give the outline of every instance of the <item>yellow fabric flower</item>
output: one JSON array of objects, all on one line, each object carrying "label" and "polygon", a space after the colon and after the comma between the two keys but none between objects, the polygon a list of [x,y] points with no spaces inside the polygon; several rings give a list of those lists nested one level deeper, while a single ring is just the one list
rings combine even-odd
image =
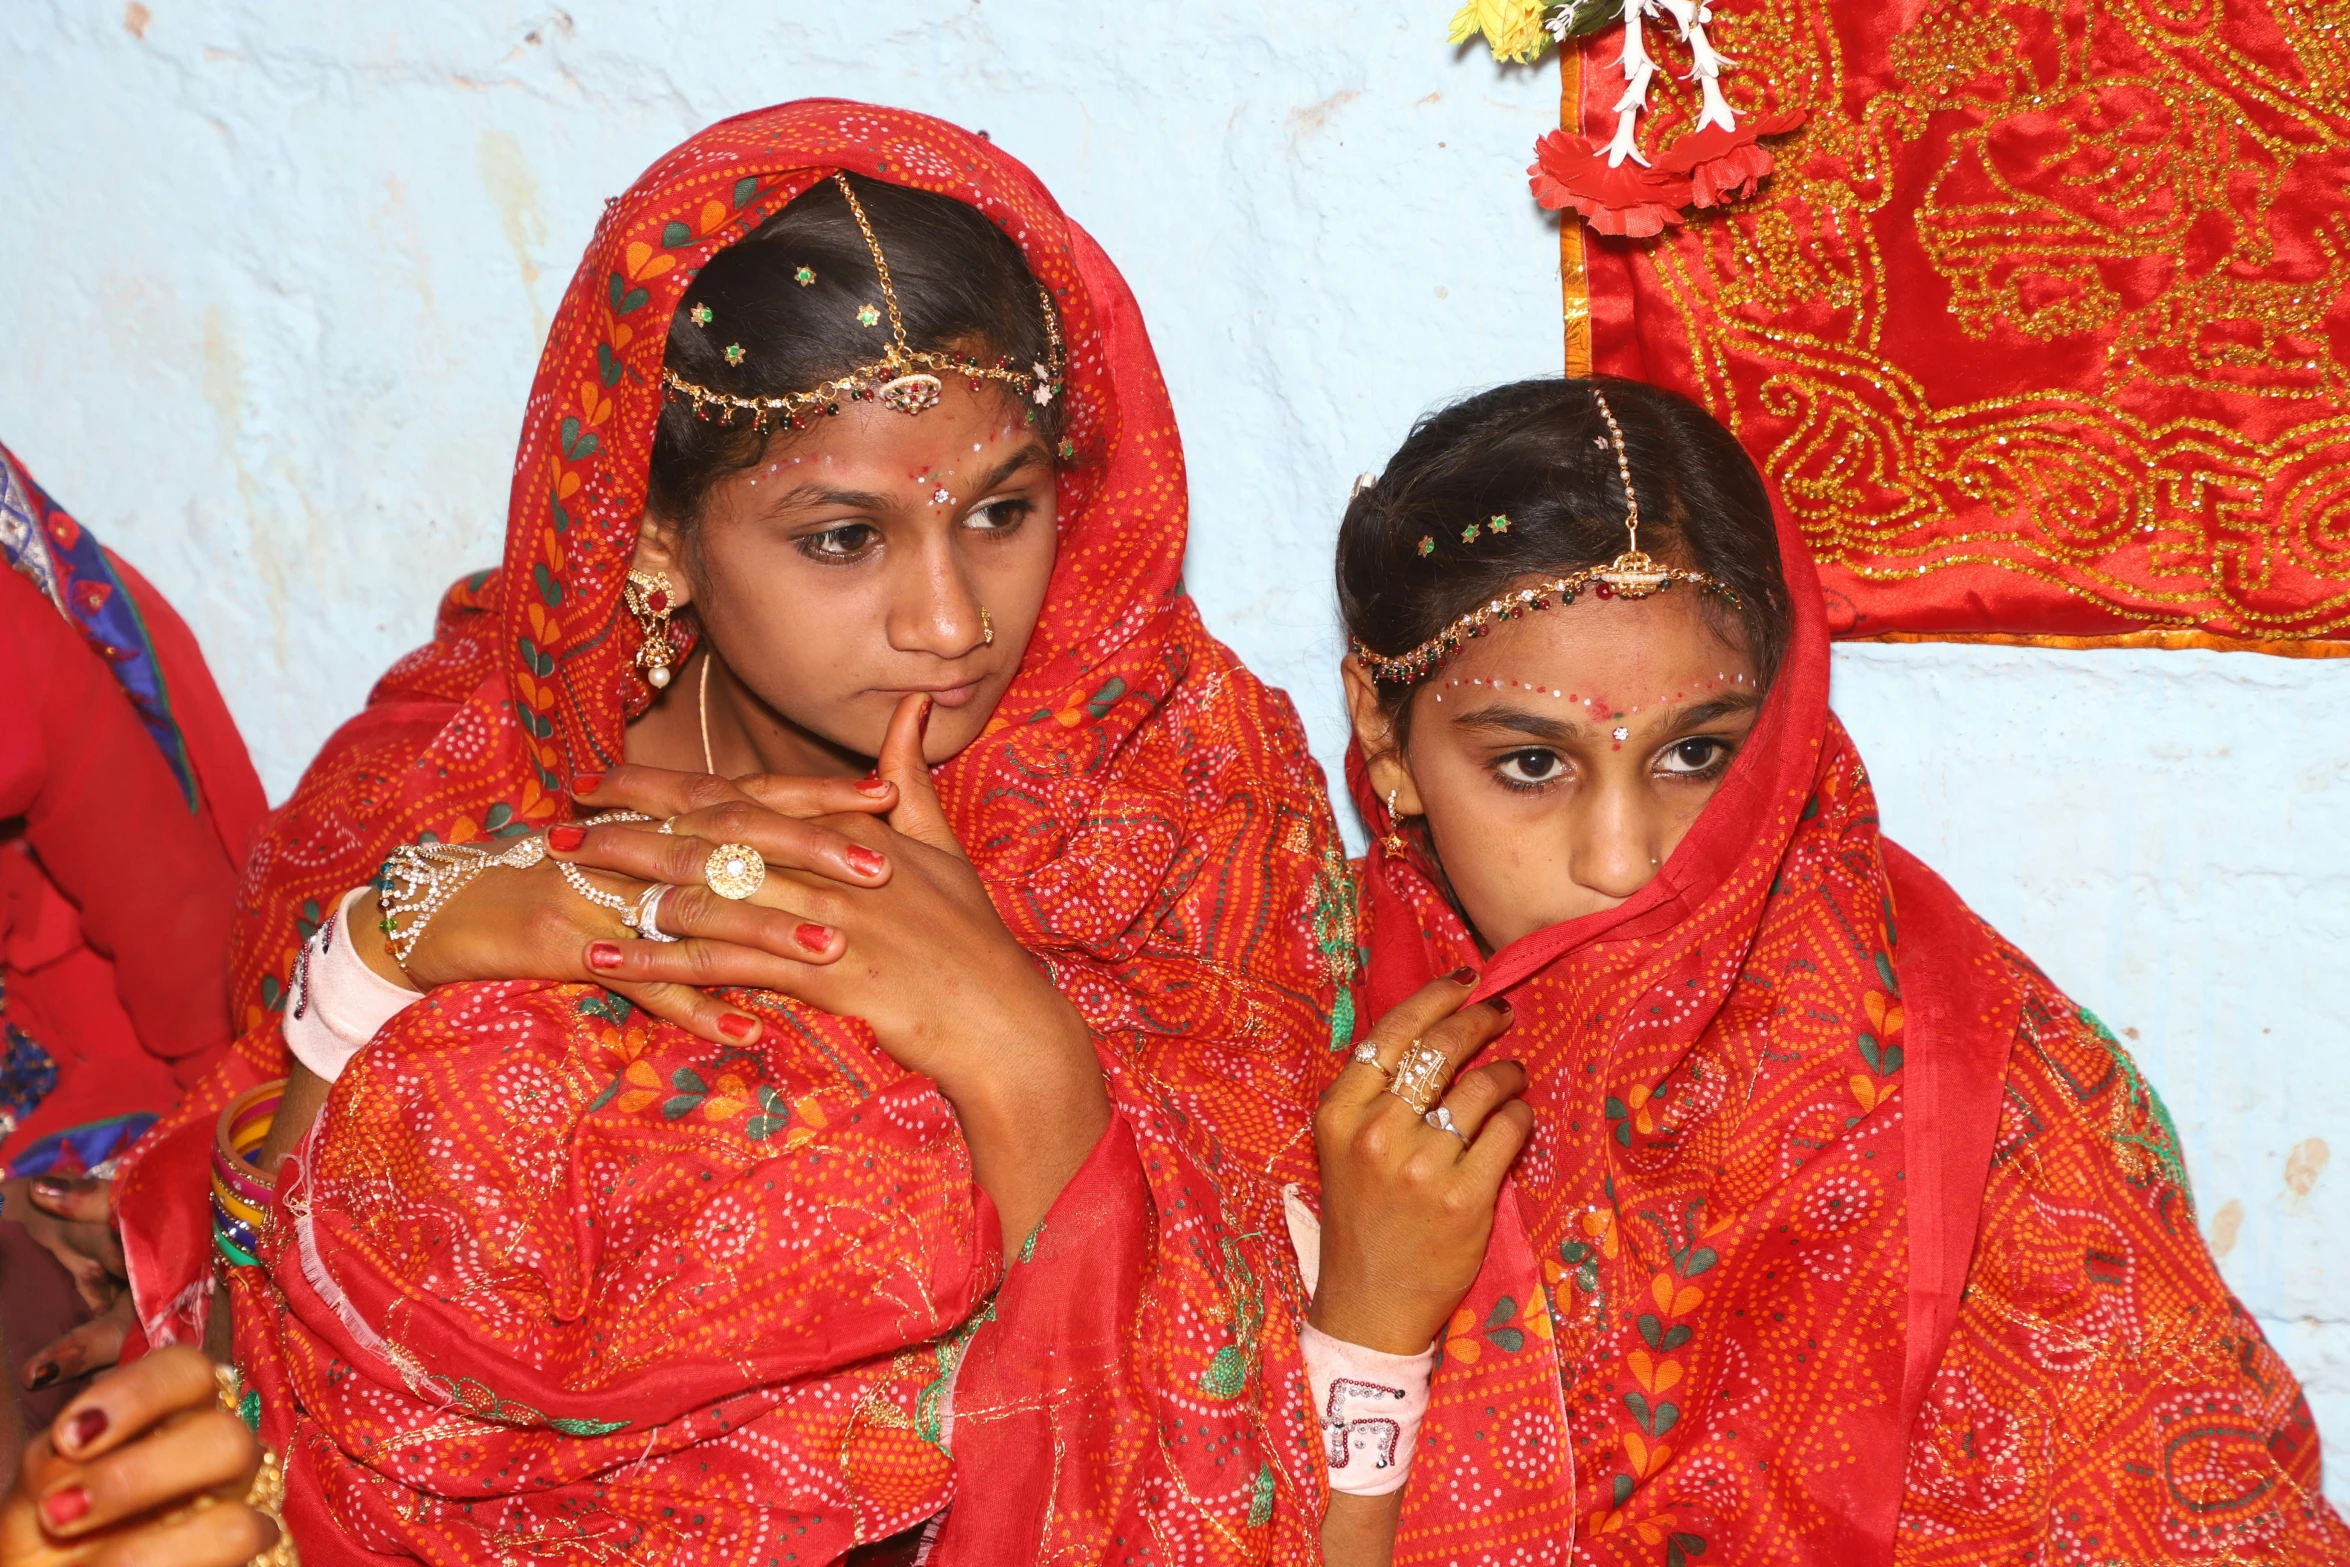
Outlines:
[{"label": "yellow fabric flower", "polygon": [[1553,40],[1542,25],[1544,7],[1541,0],[1467,0],[1453,18],[1447,40],[1455,45],[1482,34],[1497,60],[1531,63],[1540,57]]}]

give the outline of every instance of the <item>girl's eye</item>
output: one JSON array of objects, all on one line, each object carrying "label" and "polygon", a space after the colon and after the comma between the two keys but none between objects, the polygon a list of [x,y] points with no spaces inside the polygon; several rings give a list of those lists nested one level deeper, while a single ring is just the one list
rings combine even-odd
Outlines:
[{"label": "girl's eye", "polygon": [[835,561],[852,559],[867,552],[880,541],[879,529],[868,523],[850,523],[801,537],[797,542],[800,549],[812,558]]},{"label": "girl's eye", "polygon": [[1507,753],[1497,762],[1497,773],[1506,785],[1518,788],[1533,788],[1555,781],[1563,769],[1562,759],[1553,751],[1539,747]]},{"label": "girl's eye", "polygon": [[1033,504],[1025,499],[1007,498],[986,503],[975,509],[965,518],[965,525],[981,531],[1008,531],[1018,526],[1033,510]]},{"label": "girl's eye", "polygon": [[1676,743],[1665,750],[1658,759],[1658,767],[1661,772],[1678,777],[1700,776],[1717,770],[1726,763],[1731,751],[1729,744],[1721,739],[1710,737],[1694,737]]}]

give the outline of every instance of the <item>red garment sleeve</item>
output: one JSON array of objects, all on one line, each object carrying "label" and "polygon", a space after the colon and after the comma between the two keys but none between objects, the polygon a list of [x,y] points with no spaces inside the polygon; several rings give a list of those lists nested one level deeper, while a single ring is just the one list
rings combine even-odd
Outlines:
[{"label": "red garment sleeve", "polygon": [[55,885],[76,905],[87,944],[112,961],[118,994],[144,1048],[172,1066],[179,1082],[192,1082],[231,1034],[226,980],[228,933],[236,870],[206,816],[193,812],[106,666],[33,585],[12,572],[0,572],[0,630],[17,676],[0,703],[0,817],[23,816],[26,839]]}]

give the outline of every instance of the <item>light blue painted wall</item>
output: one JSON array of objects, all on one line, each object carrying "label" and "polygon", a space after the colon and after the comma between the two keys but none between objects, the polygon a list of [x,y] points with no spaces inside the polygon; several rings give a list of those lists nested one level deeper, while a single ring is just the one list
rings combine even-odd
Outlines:
[{"label": "light blue painted wall", "polygon": [[[519,410],[546,323],[604,199],[683,135],[724,114],[805,93],[874,97],[981,126],[1030,163],[1125,269],[1152,324],[1189,445],[1195,520],[1189,577],[1213,627],[1299,700],[1327,767],[1341,740],[1327,552],[1349,478],[1379,463],[1417,412],[1459,390],[1559,365],[1553,232],[1524,198],[1521,171],[1557,100],[1550,71],[1505,70],[1441,42],[1450,0],[1384,7],[1159,0],[1087,7],[1030,0],[879,0],[833,7],[754,0],[576,0],[566,8],[457,0],[365,7],[236,0],[12,0],[0,9],[1,432],[54,491],[169,591],[201,635],[275,796],[393,656],[425,638],[434,596],[460,569],[494,560]],[[2350,1171],[2326,1169],[2320,1149],[2349,1137],[2350,669],[2233,654],[2077,654],[1911,646],[1840,650],[1836,697],[1871,763],[1890,829],[2129,1039],[2182,1125],[2204,1220],[2231,1281],[2308,1382],[2324,1429],[2350,1444]],[[2350,1457],[2329,1489],[2350,1498]]]}]

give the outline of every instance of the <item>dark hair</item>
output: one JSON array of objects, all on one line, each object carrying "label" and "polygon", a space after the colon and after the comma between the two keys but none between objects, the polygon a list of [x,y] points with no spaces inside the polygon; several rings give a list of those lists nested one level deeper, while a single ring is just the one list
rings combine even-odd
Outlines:
[{"label": "dark hair", "polygon": [[[1660,562],[1704,572],[1733,591],[1736,603],[1703,589],[1700,598],[1725,634],[1740,637],[1767,690],[1787,644],[1790,616],[1771,509],[1760,475],[1732,433],[1684,397],[1634,381],[1543,378],[1516,382],[1478,393],[1422,418],[1376,480],[1352,499],[1340,528],[1336,580],[1348,638],[1390,657],[1414,648],[1518,578],[1562,575],[1613,560],[1626,546],[1626,499],[1612,443],[1592,392],[1600,389],[1617,417],[1640,503],[1640,547]],[[1412,686],[1379,682],[1386,708],[1403,722]],[[1489,529],[1496,513],[1509,517],[1506,533]],[[1474,543],[1461,536],[1474,523]]]},{"label": "dark hair", "polygon": [[[801,393],[878,358],[891,339],[879,279],[868,247],[838,186],[824,179],[703,266],[686,291],[669,328],[664,365],[688,382],[741,397]],[[887,259],[911,348],[1028,365],[1048,359],[1047,329],[1038,284],[1014,241],[977,209],[948,197],[851,176],[851,183]],[[656,426],[647,493],[653,510],[690,525],[714,483],[758,461],[770,438],[739,416],[732,425],[696,417],[691,407],[671,397]],[[1061,400],[1028,411],[1049,446],[1060,434]],[[883,313],[878,327],[860,322],[858,308],[868,304]],[[728,363],[728,345],[741,346],[741,363]],[[708,325],[695,324],[697,307],[710,310]]]}]

